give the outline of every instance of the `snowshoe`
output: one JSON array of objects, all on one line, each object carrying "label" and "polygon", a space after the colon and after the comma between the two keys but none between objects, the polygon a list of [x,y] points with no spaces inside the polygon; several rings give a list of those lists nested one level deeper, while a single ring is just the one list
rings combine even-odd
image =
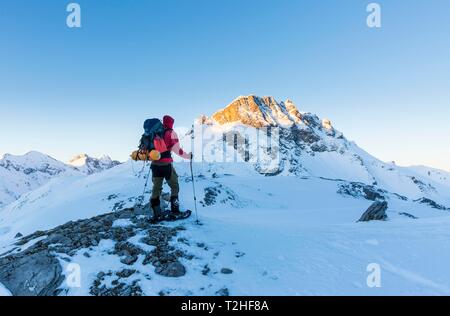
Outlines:
[{"label": "snowshoe", "polygon": [[175,213],[172,212],[166,215],[164,219],[166,221],[174,221],[186,219],[191,216],[192,212],[189,210],[187,210],[187,211]]}]

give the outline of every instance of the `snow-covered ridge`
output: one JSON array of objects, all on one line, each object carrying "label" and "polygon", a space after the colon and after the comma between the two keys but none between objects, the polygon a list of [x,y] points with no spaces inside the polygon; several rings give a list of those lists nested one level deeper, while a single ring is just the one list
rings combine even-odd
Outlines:
[{"label": "snow-covered ridge", "polygon": [[16,200],[21,196],[26,193],[36,189],[45,184],[52,179],[62,176],[81,175],[86,175],[105,170],[115,166],[120,163],[112,160],[106,156],[99,159],[92,158],[86,155],[82,156],[80,155],[78,160],[74,164],[78,163],[77,167],[59,161],[45,154],[35,151],[31,151],[23,155],[17,155],[5,154],[0,161],[0,208]]},{"label": "snow-covered ridge", "polygon": [[47,155],[32,151],[24,155],[20,156],[5,154],[0,161],[0,207],[12,202],[17,199],[23,194],[33,190],[48,182],[51,179],[67,173],[72,173],[76,172],[74,169],[59,161]]}]

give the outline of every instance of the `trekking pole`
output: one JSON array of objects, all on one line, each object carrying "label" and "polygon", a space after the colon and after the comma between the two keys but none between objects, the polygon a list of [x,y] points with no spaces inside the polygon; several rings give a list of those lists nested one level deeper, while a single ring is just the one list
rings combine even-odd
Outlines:
[{"label": "trekking pole", "polygon": [[[151,169],[151,163],[149,169],[147,176],[143,191],[142,196],[142,203],[144,203],[145,195],[145,194],[147,187],[150,175]],[[148,161],[143,162],[145,163]],[[145,165],[144,166],[145,168]]]},{"label": "trekking pole", "polygon": [[[194,157],[195,156],[191,156],[190,167],[191,165],[191,174],[192,186],[192,190],[194,193],[194,200],[195,214],[196,220],[195,222],[197,225],[201,223],[198,221],[197,202],[197,196],[195,193],[195,184],[194,175],[194,171],[192,167],[192,161]],[[193,147],[194,139],[194,125],[192,125],[191,144]]]},{"label": "trekking pole", "polygon": [[195,185],[193,171],[193,162],[192,157],[190,161],[190,165],[191,177],[193,190],[194,200],[194,204],[196,216],[196,224],[199,224],[198,216],[197,205],[197,200],[196,196]]}]

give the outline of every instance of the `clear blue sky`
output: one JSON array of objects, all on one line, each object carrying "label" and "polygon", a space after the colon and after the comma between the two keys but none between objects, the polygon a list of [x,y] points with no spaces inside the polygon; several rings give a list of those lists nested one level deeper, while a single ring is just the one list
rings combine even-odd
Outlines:
[{"label": "clear blue sky", "polygon": [[302,111],[310,111],[332,120],[335,126],[372,154],[384,160],[394,160],[401,164],[425,164],[450,170],[450,43],[450,0],[394,0],[376,1],[382,5],[382,29],[369,29],[366,25],[366,5],[373,1],[355,0],[178,0],[129,0],[79,0],[82,11],[82,29],[69,29],[66,25],[66,6],[70,1],[1,0],[0,5],[0,151],[21,154],[29,150],[39,150],[63,160],[83,151],[96,156],[108,152],[113,158],[126,159],[130,151],[136,147],[144,119],[169,113],[175,117],[178,125],[189,125],[200,113],[211,114],[241,94],[272,95],[281,101],[291,97]]}]

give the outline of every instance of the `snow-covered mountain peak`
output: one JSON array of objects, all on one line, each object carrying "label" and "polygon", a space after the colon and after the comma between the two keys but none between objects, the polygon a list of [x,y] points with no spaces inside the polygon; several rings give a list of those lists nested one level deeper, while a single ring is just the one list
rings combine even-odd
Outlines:
[{"label": "snow-covered mountain peak", "polygon": [[38,171],[52,175],[58,174],[66,170],[68,168],[64,164],[53,158],[49,156],[39,152],[35,151],[31,151],[23,155],[19,155],[5,154],[0,161],[0,167],[12,171],[22,172],[28,174]]},{"label": "snow-covered mountain peak", "polygon": [[69,164],[75,167],[80,167],[86,164],[86,160],[88,159],[88,155],[83,153],[84,154],[79,154],[75,156],[71,159],[69,160]]},{"label": "snow-covered mountain peak", "polygon": [[[426,203],[431,200],[444,206],[448,205],[450,178],[447,173],[426,168],[403,168],[391,163],[382,162],[365,151],[355,143],[349,140],[339,131],[335,129],[330,119],[326,118],[322,119],[312,113],[299,111],[293,101],[278,102],[272,97],[241,96],[209,118],[202,115],[197,122],[202,126],[201,130],[203,143],[202,156],[214,159],[220,157],[228,163],[236,160],[249,162],[257,172],[267,176],[275,176],[279,175],[320,178],[336,181],[345,181],[376,187]],[[270,151],[266,149],[270,138]],[[278,129],[264,130],[270,126]]]},{"label": "snow-covered mountain peak", "polygon": [[113,160],[108,156],[104,155],[99,158],[94,158],[84,153],[75,156],[69,161],[69,165],[86,174],[91,174],[100,172],[111,168],[120,164],[120,162]]},{"label": "snow-covered mountain peak", "polygon": [[112,160],[110,157],[105,155],[99,158],[93,158],[86,154],[82,154],[78,155],[71,160],[68,165],[47,155],[36,151],[31,151],[23,155],[14,155],[6,153],[0,161],[0,208],[16,200],[24,194],[40,187],[48,182],[52,179],[62,176],[73,176],[88,175],[106,170],[118,165],[120,162]]},{"label": "snow-covered mountain peak", "polygon": [[51,179],[59,176],[62,174],[72,174],[77,172],[73,168],[47,155],[32,150],[24,155],[19,155],[5,154],[0,161],[0,208],[5,205],[17,199],[23,194],[37,188],[46,183]]}]

